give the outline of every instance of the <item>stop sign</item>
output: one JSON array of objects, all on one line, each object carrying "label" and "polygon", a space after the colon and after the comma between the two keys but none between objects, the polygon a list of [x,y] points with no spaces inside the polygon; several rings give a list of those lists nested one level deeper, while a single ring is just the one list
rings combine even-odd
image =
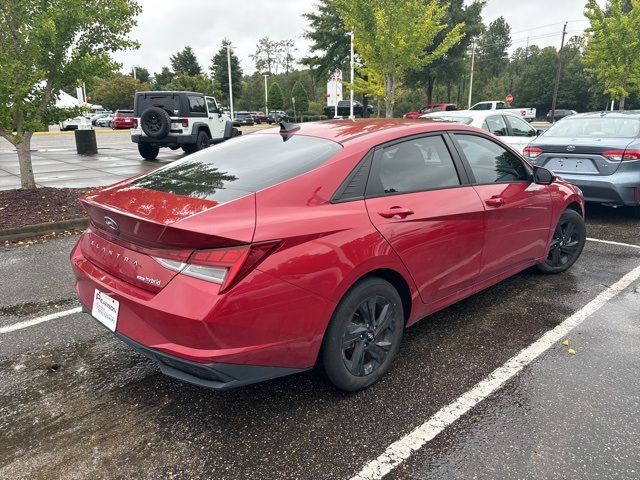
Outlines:
[{"label": "stop sign", "polygon": [[510,94],[508,94],[505,99],[506,103],[511,104],[513,101],[513,96]]}]

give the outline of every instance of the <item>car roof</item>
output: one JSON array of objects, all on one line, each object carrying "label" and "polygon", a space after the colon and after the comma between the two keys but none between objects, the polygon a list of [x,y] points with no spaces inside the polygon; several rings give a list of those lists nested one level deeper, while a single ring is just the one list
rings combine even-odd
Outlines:
[{"label": "car roof", "polygon": [[183,91],[139,91],[141,92],[136,92],[136,95],[159,95],[180,94],[197,95],[201,96],[205,96],[204,94],[199,92]]},{"label": "car roof", "polygon": [[575,114],[571,116],[572,119],[579,118],[621,118],[636,117],[640,118],[640,110],[626,110],[624,111],[601,111],[581,113]]},{"label": "car roof", "polygon": [[[463,125],[431,121],[394,118],[392,119],[380,119],[330,120],[298,124],[296,129],[287,133],[291,135],[305,135],[328,139],[340,143],[347,142],[356,138],[370,137],[397,132],[399,137],[446,130],[463,130],[478,131],[477,129]],[[280,133],[280,127],[261,130],[251,135]]]},{"label": "car roof", "polygon": [[501,110],[457,110],[453,111],[431,112],[424,115],[424,117],[430,118],[434,118],[447,116],[454,117],[467,117],[475,119],[478,118],[484,118],[489,116],[502,115],[513,116],[511,117],[521,118],[520,116],[512,112]]}]

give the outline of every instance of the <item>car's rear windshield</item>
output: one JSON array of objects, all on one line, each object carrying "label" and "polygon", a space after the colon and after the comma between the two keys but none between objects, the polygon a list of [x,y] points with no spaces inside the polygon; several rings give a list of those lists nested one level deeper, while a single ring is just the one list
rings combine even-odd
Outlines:
[{"label": "car's rear windshield", "polygon": [[599,138],[606,137],[633,138],[640,136],[640,119],[631,117],[581,117],[567,116],[547,130],[544,134],[545,137]]},{"label": "car's rear windshield", "polygon": [[158,107],[164,109],[171,116],[176,116],[180,115],[180,96],[177,94],[165,93],[167,94],[146,94],[138,95],[136,99],[136,113],[139,117],[145,109],[152,107]]},{"label": "car's rear windshield", "polygon": [[131,117],[135,114],[134,113],[133,111],[119,111],[118,114],[118,116],[123,117]]},{"label": "car's rear windshield", "polygon": [[153,190],[223,202],[229,201],[244,195],[248,192],[258,191],[307,172],[317,167],[338,153],[342,148],[340,144],[325,139],[300,135],[260,134],[253,134],[231,140],[209,148],[134,180],[133,185]]}]

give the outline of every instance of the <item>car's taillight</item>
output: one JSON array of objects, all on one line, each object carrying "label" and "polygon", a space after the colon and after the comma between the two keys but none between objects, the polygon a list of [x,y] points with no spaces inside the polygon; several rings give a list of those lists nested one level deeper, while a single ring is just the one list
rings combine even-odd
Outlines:
[{"label": "car's taillight", "polygon": [[640,160],[640,150],[628,149],[630,150],[610,150],[602,152],[602,156],[612,161],[623,161]]},{"label": "car's taillight", "polygon": [[543,153],[543,150],[539,148],[535,147],[525,147],[523,151],[524,155],[529,158],[535,158],[539,156],[539,155]]},{"label": "car's taillight", "polygon": [[185,128],[189,126],[189,119],[187,118],[183,118],[185,119],[181,119],[181,120],[182,127],[186,127]]},{"label": "car's taillight", "polygon": [[274,241],[242,246],[207,250],[196,250],[185,263],[177,260],[158,257],[153,257],[156,261],[165,267],[182,274],[219,284],[221,285],[220,292],[228,290],[251,271],[270,253],[279,245],[280,241]]}]

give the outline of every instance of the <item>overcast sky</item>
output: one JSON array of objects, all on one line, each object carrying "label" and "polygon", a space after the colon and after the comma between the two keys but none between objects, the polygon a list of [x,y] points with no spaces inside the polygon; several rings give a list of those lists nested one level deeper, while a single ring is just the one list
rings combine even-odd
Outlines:
[{"label": "overcast sky", "polygon": [[[298,48],[298,58],[308,52],[308,43],[302,36],[307,24],[301,14],[314,10],[314,0],[247,0],[233,1],[211,0],[191,0],[187,3],[150,0],[139,0],[143,8],[138,20],[138,25],[130,35],[142,44],[138,51],[121,52],[115,55],[116,60],[123,64],[123,70],[127,71],[134,65],[146,67],[153,73],[170,64],[169,56],[189,44],[193,48],[202,66],[208,70],[213,55],[219,49],[222,39],[226,37],[232,41],[245,73],[253,73],[254,67],[249,55],[254,52],[257,41],[261,36],[268,36],[275,40],[293,38]],[[528,36],[530,44],[559,47],[563,21],[569,21],[567,29],[570,35],[580,33],[587,25],[582,12],[587,0],[488,0],[482,15],[486,24],[502,15],[512,28],[513,48],[526,46]]]}]

